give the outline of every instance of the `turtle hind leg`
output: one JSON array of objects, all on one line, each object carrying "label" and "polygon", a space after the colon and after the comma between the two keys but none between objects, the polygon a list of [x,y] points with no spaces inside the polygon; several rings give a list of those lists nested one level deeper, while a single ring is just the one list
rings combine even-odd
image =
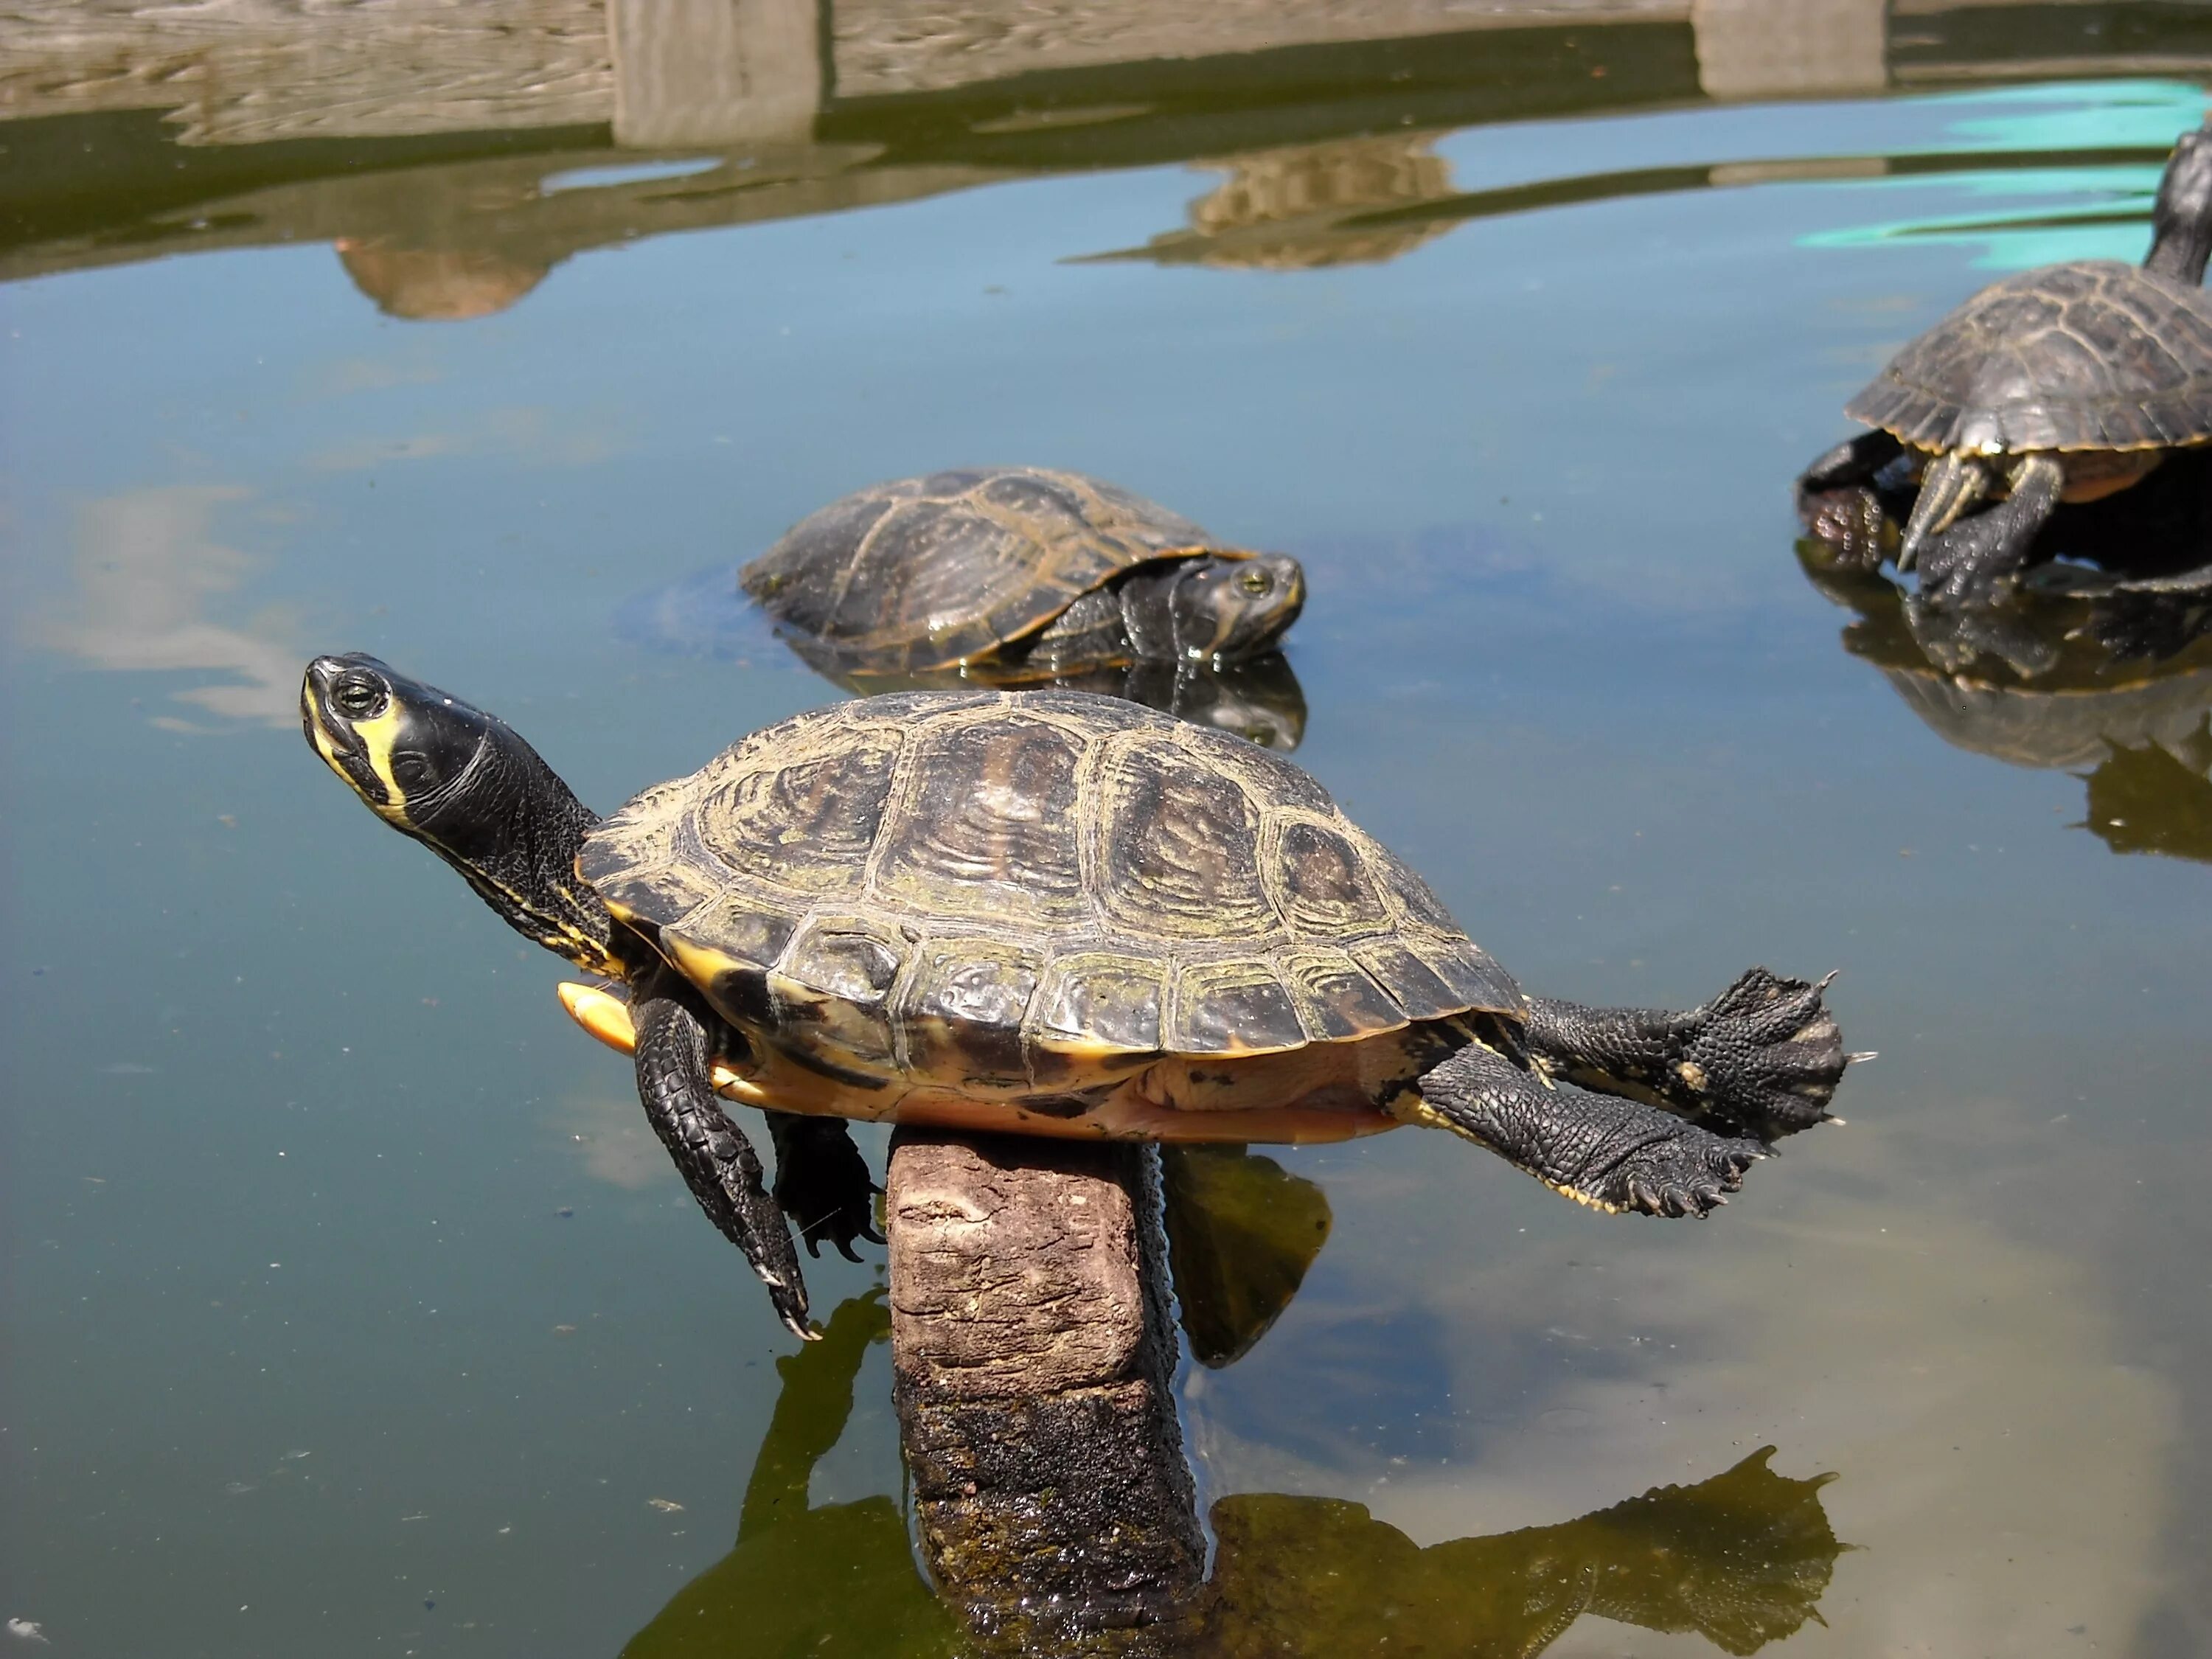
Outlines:
[{"label": "turtle hind leg", "polygon": [[2029,562],[2036,537],[2057,507],[2066,481],[2061,462],[2049,455],[2032,455],[2021,461],[2010,474],[2010,495],[2005,501],[1932,535],[1921,560],[1919,598],[1936,605],[1986,605],[1997,599]]},{"label": "turtle hind leg", "polygon": [[1714,1131],[1753,1135],[1768,1144],[1827,1119],[1827,1104],[1854,1058],[1843,1049],[1840,1030],[1824,1003],[1826,984],[1783,977],[1755,967],[1711,1000],[1688,1012],[1595,1008],[1554,999],[1530,998],[1525,1041],[1547,1073],[1590,1089],[1648,1100]]},{"label": "turtle hind leg", "polygon": [[640,988],[630,1009],[636,1036],[635,1056],[639,1094],[649,1120],[707,1217],[738,1248],[766,1288],[782,1323],[804,1340],[814,1340],[807,1324],[807,1295],[784,1215],[764,1188],[761,1162],[747,1139],[724,1114],[712,1089],[708,1036],[702,1019],[661,977]]},{"label": "turtle hind leg", "polygon": [[1477,1041],[1469,1042],[1426,1073],[1389,1109],[1404,1121],[1447,1127],[1503,1157],[1569,1197],[1595,1207],[1664,1216],[1705,1215],[1740,1187],[1743,1171],[1765,1152],[1753,1140],[1726,1138],[1638,1100],[1549,1084],[1534,1070]]},{"label": "turtle hind leg", "polygon": [[769,1109],[764,1112],[777,1157],[773,1197],[813,1257],[818,1256],[820,1242],[829,1242],[850,1261],[861,1260],[850,1246],[857,1237],[883,1245],[886,1240],[874,1224],[874,1194],[879,1191],[843,1120]]}]

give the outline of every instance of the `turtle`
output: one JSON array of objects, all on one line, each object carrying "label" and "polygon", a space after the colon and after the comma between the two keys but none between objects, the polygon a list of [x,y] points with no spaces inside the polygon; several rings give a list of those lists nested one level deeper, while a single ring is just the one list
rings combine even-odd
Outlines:
[{"label": "turtle", "polygon": [[[1064,690],[898,692],[834,704],[754,731],[687,776],[652,786],[603,820],[503,721],[362,653],[313,659],[301,692],[304,732],[322,759],[382,820],[430,848],[519,933],[620,988],[562,987],[569,1013],[601,1040],[633,1052],[641,1101],[701,1206],[745,1256],[788,1328],[805,1337],[807,1303],[787,1215],[810,1245],[872,1238],[870,1179],[842,1119],[1047,1135],[1243,1143],[1341,1140],[1411,1122],[1456,1131],[1588,1206],[1672,1217],[1711,1212],[1777,1138],[1820,1122],[1850,1060],[1818,985],[1755,969],[1688,1012],[1604,1008],[1532,996],[1459,927],[1422,878],[1347,819],[1320,782],[1272,750],[1121,700]],[[778,1164],[775,1190],[717,1095],[765,1109]]]},{"label": "turtle", "polygon": [[809,664],[830,676],[905,676],[951,670],[982,684],[1017,684],[1142,659],[1233,663],[1270,649],[1299,615],[1306,592],[1301,566],[1287,556],[1227,548],[1191,520],[1117,486],[1079,474],[1023,465],[947,471],[869,485],[811,514],[739,572],[740,585]]},{"label": "turtle", "polygon": [[[2212,442],[2212,303],[2201,287],[2212,240],[2212,129],[2181,137],[2163,173],[2154,208],[2154,242],[2140,269],[2116,260],[2076,260],[2021,271],[1983,289],[1906,346],[1845,406],[1848,416],[1875,428],[1819,456],[1798,479],[1801,494],[1846,489],[1919,469],[1918,489],[1895,556],[1899,570],[1918,569],[1922,595],[1940,605],[1983,605],[2008,593],[2032,556],[2038,532],[2061,501],[2094,501],[2137,483],[2172,451]],[[1967,516],[1986,497],[2000,504]]]}]

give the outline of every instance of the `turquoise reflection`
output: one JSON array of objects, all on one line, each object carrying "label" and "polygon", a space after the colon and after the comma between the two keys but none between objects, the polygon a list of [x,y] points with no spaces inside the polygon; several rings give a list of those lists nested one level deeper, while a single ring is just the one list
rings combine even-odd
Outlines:
[{"label": "turquoise reflection", "polygon": [[[1950,194],[2021,204],[1981,212],[1923,216],[1812,233],[1798,238],[1800,246],[1853,249],[1899,242],[1979,247],[1974,268],[2008,271],[2075,259],[2107,258],[2137,264],[2149,246],[2149,216],[2166,154],[2179,134],[2203,124],[2208,103],[2203,88],[2180,82],[2142,82],[2011,88],[1935,101],[2002,112],[1956,121],[1949,128],[1961,150],[2007,153],[2142,149],[2146,159],[2093,165],[1945,173],[1942,181]],[[1915,170],[1840,185],[1852,191],[1927,189],[1929,178]]]}]

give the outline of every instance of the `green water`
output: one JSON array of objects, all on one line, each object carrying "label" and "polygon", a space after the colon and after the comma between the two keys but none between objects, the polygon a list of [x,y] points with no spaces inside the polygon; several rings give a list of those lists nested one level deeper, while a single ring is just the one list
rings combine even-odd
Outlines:
[{"label": "green water", "polygon": [[[1505,1651],[1528,1529],[1579,1561],[1649,1537],[1616,1509],[1654,1487],[1836,1478],[1808,1499],[1844,1542],[1791,1655],[2190,1655],[2212,1649],[2212,1251],[2206,663],[1977,710],[1879,652],[1801,569],[1789,483],[1886,354],[1996,271],[2084,253],[2138,257],[2164,148],[2205,112],[2198,87],[2142,75],[2142,30],[2195,26],[2151,6],[2136,33],[2069,48],[2063,84],[1952,81],[1876,99],[1718,105],[1699,97],[1684,30],[1625,28],[1486,74],[1479,36],[1400,72],[1372,47],[1305,52],[1297,82],[1094,71],[1080,96],[1152,112],[1059,125],[944,97],[833,111],[822,143],[881,146],[843,211],[736,209],[737,161],[617,153],[605,133],[179,149],[151,115],[17,123],[0,177],[0,478],[5,484],[5,1374],[0,1401],[0,1607],[64,1656],[926,1652],[954,1641],[908,1559],[886,1354],[868,1326],[881,1261],[808,1264],[840,1339],[787,1382],[792,1342],[650,1138],[623,1064],[573,1030],[550,995],[561,972],[341,791],[300,740],[293,699],[312,651],[363,648],[504,714],[600,808],[834,692],[738,613],[656,627],[654,597],[752,554],[815,506],[878,477],[1007,459],[1089,470],[1306,565],[1312,597],[1288,647],[1309,709],[1299,757],[1530,988],[1594,1002],[1689,1005],[1753,964],[1844,975],[1832,995],[1850,1044],[1882,1055],[1707,1225],[1585,1212],[1462,1144],[1415,1132],[1278,1158],[1327,1195],[1329,1240],[1279,1322],[1231,1366],[1186,1366],[1181,1405],[1224,1571],[1370,1561],[1308,1625],[1358,1652],[1391,1618],[1450,1652]],[[1628,1601],[1586,1613],[1545,1650],[1579,1657],[1721,1651]],[[1288,222],[1223,205],[1329,169],[1379,181]],[[372,231],[415,263],[332,251]]]}]

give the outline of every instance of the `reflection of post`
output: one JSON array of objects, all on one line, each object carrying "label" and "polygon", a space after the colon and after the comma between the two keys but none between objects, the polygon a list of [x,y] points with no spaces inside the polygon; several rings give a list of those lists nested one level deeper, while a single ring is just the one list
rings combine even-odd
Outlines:
[{"label": "reflection of post", "polygon": [[809,140],[823,88],[816,0],[609,0],[608,27],[616,82],[614,136],[618,144],[635,148]]},{"label": "reflection of post", "polygon": [[1174,1350],[1143,1151],[1121,1146],[902,1134],[893,1146],[886,1197],[896,1401],[924,1555],[943,1592],[993,1650],[1135,1654],[1151,1651],[1191,1611],[1206,1553],[1170,1390]]},{"label": "reflection of post", "polygon": [[1714,98],[1742,99],[1875,92],[1886,87],[1886,0],[1692,0],[1692,15],[1701,87]]}]

